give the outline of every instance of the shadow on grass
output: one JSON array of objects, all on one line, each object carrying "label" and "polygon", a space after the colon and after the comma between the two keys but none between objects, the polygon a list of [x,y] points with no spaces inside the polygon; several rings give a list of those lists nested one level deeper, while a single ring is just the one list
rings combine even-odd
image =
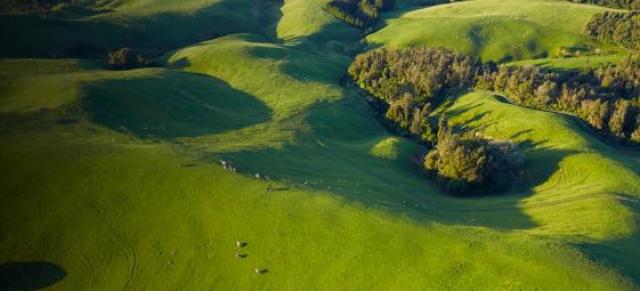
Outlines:
[{"label": "shadow on grass", "polygon": [[[580,243],[575,246],[591,260],[596,262],[616,271],[633,282],[636,286],[640,286],[640,268],[638,268],[638,260],[640,257],[640,250],[638,247],[640,244],[640,236],[637,231],[629,237],[597,243]],[[640,212],[640,202],[636,200],[634,201],[624,201],[623,199],[622,203],[636,213]],[[636,216],[636,224],[640,223],[640,219]],[[623,193],[619,195],[625,196]]]},{"label": "shadow on grass", "polygon": [[[522,136],[533,131],[535,129],[526,127],[521,130],[509,136],[509,140],[516,142],[520,151],[526,156],[525,163],[522,167],[523,171],[520,175],[519,180],[514,182],[512,188],[508,193],[520,193],[520,195],[531,195],[535,186],[542,184],[548,180],[559,168],[559,163],[568,156],[578,153],[577,151],[569,150],[561,150],[543,146],[548,140],[533,141],[526,139],[522,140]],[[477,113],[456,126],[468,130],[481,132],[494,125],[496,121],[486,121],[480,122],[483,118],[491,113],[489,110]],[[471,111],[475,111],[484,104],[481,102],[468,106],[464,106],[446,111],[449,116],[456,116]],[[501,97],[499,97],[500,102],[510,103]]]},{"label": "shadow on grass", "polygon": [[87,97],[84,106],[92,115],[93,120],[114,130],[131,133],[141,138],[162,138],[169,139],[219,133],[242,128],[266,121],[271,117],[271,110],[257,98],[234,89],[223,81],[204,75],[171,71],[162,71],[158,75],[108,80],[91,83],[86,86]]},{"label": "shadow on grass", "polygon": [[[335,21],[327,23],[320,28],[320,30],[305,36],[290,37],[285,35],[278,42],[284,47],[256,47],[251,50],[252,56],[283,62],[282,71],[298,81],[309,82],[326,82],[337,83],[342,75],[346,72],[352,58],[364,48],[361,42],[362,32],[336,19]],[[272,35],[267,32],[267,36]]]},{"label": "shadow on grass", "polygon": [[271,61],[282,63],[281,70],[290,77],[302,82],[315,82],[338,83],[340,75],[348,69],[349,59],[341,55],[324,56],[320,58],[315,54],[292,47],[273,47],[257,46],[251,48],[250,52],[253,57],[267,59]]},{"label": "shadow on grass", "polygon": [[259,26],[263,28],[263,34],[268,38],[273,40],[277,40],[277,26],[279,22],[283,15],[281,9],[284,3],[284,0],[254,0],[256,12],[258,16],[259,22]]},{"label": "shadow on grass", "polygon": [[466,34],[467,38],[471,41],[472,46],[468,54],[475,56],[480,56],[485,46],[487,41],[486,36],[483,30],[483,27],[479,25],[472,25],[468,30]]},{"label": "shadow on grass", "polygon": [[[7,44],[0,47],[0,57],[51,57],[55,56],[76,57],[102,57],[110,49],[129,47],[139,50],[152,51],[156,54],[192,43],[234,33],[247,32],[261,32],[260,19],[254,1],[222,0],[193,13],[167,12],[148,15],[125,14],[106,10],[89,12],[79,8],[67,11],[66,15],[55,18],[42,19],[33,15],[0,15],[0,43]],[[127,8],[133,11],[137,8]]]},{"label": "shadow on grass", "polygon": [[66,275],[66,273],[61,266],[52,263],[46,262],[32,261],[34,262],[10,262],[0,265],[0,290],[4,291],[15,290],[33,290],[46,288],[62,280]]},{"label": "shadow on grass", "polygon": [[546,181],[558,168],[558,163],[572,153],[546,148],[531,143],[522,145],[529,158],[526,166],[536,169],[524,177],[513,191],[507,193],[463,198],[452,197],[444,193],[427,178],[420,166],[411,160],[426,150],[417,145],[400,154],[397,159],[378,158],[370,154],[371,148],[379,142],[391,136],[376,122],[372,111],[361,97],[349,96],[338,102],[318,104],[310,110],[305,119],[311,130],[300,135],[295,143],[288,144],[279,149],[265,149],[244,151],[217,155],[213,153],[204,156],[205,161],[215,162],[220,158],[230,161],[237,166],[241,174],[252,176],[256,173],[291,186],[335,193],[349,201],[355,201],[367,206],[379,207],[420,219],[426,217],[435,218],[442,222],[456,224],[471,224],[506,230],[531,228],[537,225],[521,209],[520,200],[532,193],[534,187]]}]

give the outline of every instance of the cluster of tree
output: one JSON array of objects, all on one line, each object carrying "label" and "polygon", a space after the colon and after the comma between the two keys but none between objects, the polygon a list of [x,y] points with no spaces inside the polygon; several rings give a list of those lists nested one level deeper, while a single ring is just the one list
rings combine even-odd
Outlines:
[{"label": "cluster of tree", "polygon": [[594,15],[586,25],[584,31],[588,35],[598,39],[619,44],[628,48],[636,49],[640,49],[640,11],[621,12],[619,11],[606,11]]},{"label": "cluster of tree", "polygon": [[501,66],[493,71],[488,71],[478,76],[475,88],[489,90],[503,93],[512,101],[518,104],[539,109],[569,112],[578,116],[605,135],[623,143],[629,141],[640,142],[640,60],[630,57],[619,64],[584,72],[571,72],[555,73],[545,72],[534,66],[518,67]]},{"label": "cluster of tree", "polygon": [[373,50],[357,56],[349,68],[349,74],[357,84],[382,102],[381,112],[399,128],[428,143],[434,142],[434,135],[427,118],[433,98],[449,90],[461,88],[473,88],[500,92],[517,104],[544,110],[550,110],[568,112],[579,116],[604,135],[623,143],[630,141],[640,143],[640,59],[633,57],[626,58],[621,63],[583,72],[547,72],[533,66],[496,66],[492,62],[483,64],[472,58],[441,48],[429,48],[417,47],[393,50],[383,49]]},{"label": "cluster of tree", "polygon": [[69,5],[74,4],[79,0],[2,0],[0,3],[1,10],[14,13],[26,13],[37,12],[40,17],[48,17],[50,14],[53,8],[59,5],[64,4]]},{"label": "cluster of tree", "polygon": [[372,50],[357,56],[348,69],[349,74],[359,86],[375,96],[391,104],[408,98],[419,103],[425,103],[445,90],[460,87],[465,87],[473,83],[475,77],[482,68],[482,64],[478,61],[471,57],[456,53],[448,49],[436,48],[417,47],[392,50],[386,49]]},{"label": "cluster of tree", "polygon": [[448,49],[419,47],[390,50],[386,49],[374,50],[358,55],[348,69],[349,74],[359,86],[381,100],[383,104],[377,104],[378,109],[388,120],[392,121],[395,129],[402,133],[406,133],[429,143],[435,143],[435,134],[428,118],[431,112],[431,106],[432,98],[448,90],[467,87],[473,84],[475,77],[483,68],[482,64],[471,57],[456,53]]},{"label": "cluster of tree", "polygon": [[349,68],[349,74],[358,85],[374,96],[374,103],[379,111],[401,133],[405,133],[431,145],[437,145],[424,158],[424,167],[451,193],[476,193],[488,191],[500,191],[509,186],[518,172],[516,169],[522,164],[523,156],[519,154],[512,143],[496,141],[479,137],[477,134],[469,132],[455,132],[447,125],[446,118],[442,117],[438,126],[434,127],[430,120],[431,111],[431,102],[436,102],[434,98],[448,90],[472,87],[477,76],[486,71],[496,71],[495,65],[489,64],[484,65],[473,58],[442,48],[426,48],[422,47],[393,50],[384,49],[373,50],[357,56]]},{"label": "cluster of tree", "polygon": [[152,62],[139,53],[135,53],[134,51],[129,48],[122,48],[108,53],[107,65],[109,69],[114,70],[120,70],[129,69],[147,66],[152,65]]},{"label": "cluster of tree", "polygon": [[326,11],[347,23],[360,28],[365,28],[374,25],[377,21],[381,12],[392,10],[395,5],[395,0],[331,0],[325,7]]},{"label": "cluster of tree", "polygon": [[632,9],[630,10],[640,9],[640,0],[569,0],[569,1],[577,3],[590,4],[608,7],[622,9]]},{"label": "cluster of tree", "polygon": [[408,3],[412,6],[429,6],[441,4],[456,2],[463,1],[465,0],[412,0],[410,1],[404,1],[406,2],[410,2]]},{"label": "cluster of tree", "polygon": [[383,103],[382,106],[378,106],[379,112],[391,123],[386,125],[400,134],[416,138],[430,144],[436,143],[436,137],[432,126],[429,117],[431,113],[431,103],[422,104],[414,100],[410,95],[406,94],[403,98],[391,103]]},{"label": "cluster of tree", "polygon": [[516,180],[520,173],[520,169],[524,162],[524,156],[517,149],[516,145],[508,141],[498,141],[484,138],[473,132],[467,130],[456,134],[448,124],[444,114],[440,119],[436,145],[424,158],[424,166],[430,173],[435,174],[437,182],[444,186],[449,193],[456,194],[467,194],[482,193],[488,191],[502,191],[506,189]]}]

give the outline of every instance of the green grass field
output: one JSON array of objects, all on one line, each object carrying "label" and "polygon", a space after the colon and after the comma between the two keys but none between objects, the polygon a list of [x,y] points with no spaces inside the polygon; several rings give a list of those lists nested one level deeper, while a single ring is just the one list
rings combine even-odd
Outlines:
[{"label": "green grass field", "polygon": [[41,19],[34,16],[0,15],[0,42],[12,44],[0,47],[0,55],[7,57],[41,57],[64,56],[81,48],[91,53],[104,48],[111,49],[130,47],[153,51],[174,48],[198,41],[237,32],[257,32],[262,30],[261,17],[262,11],[257,11],[252,0],[190,0],[176,1],[162,0],[158,1],[145,0],[141,1],[105,1],[111,5],[95,5],[83,13],[59,13],[48,19]]},{"label": "green grass field", "polygon": [[386,18],[386,25],[376,33],[367,36],[368,43],[372,46],[400,47],[422,45],[437,47],[448,47],[464,53],[480,57],[484,60],[518,60],[551,56],[558,56],[562,48],[586,46],[600,48],[604,51],[616,50],[605,45],[593,42],[581,34],[582,29],[592,15],[605,9],[596,6],[578,5],[566,1],[548,0],[525,1],[515,0],[478,0],[476,1],[465,1],[414,10],[393,13]]},{"label": "green grass field", "polygon": [[551,58],[529,59],[507,63],[507,65],[519,66],[532,65],[538,66],[544,69],[553,70],[579,70],[595,68],[607,65],[618,63],[624,59],[624,55],[607,55],[605,56],[588,56],[580,57],[558,58]]},{"label": "green grass field", "polygon": [[[46,272],[34,272],[29,283],[57,290],[254,290],[636,290],[640,287],[639,252],[640,153],[606,144],[574,117],[518,107],[489,92],[469,92],[448,99],[433,115],[445,110],[453,123],[478,129],[488,136],[513,139],[522,143],[528,173],[510,193],[465,199],[451,197],[432,184],[410,160],[426,149],[410,140],[389,133],[377,120],[363,97],[355,89],[341,85],[352,51],[359,47],[360,33],[322,12],[323,1],[285,1],[273,32],[245,27],[247,14],[227,14],[237,31],[201,41],[202,33],[188,41],[161,34],[180,47],[164,54],[161,67],[119,71],[104,71],[101,60],[59,59],[0,59],[0,264],[0,284],[23,284],[16,278],[7,279],[7,265],[14,262],[50,262],[65,272],[63,277],[52,282]],[[245,1],[144,1],[118,1],[109,13],[125,15],[200,14],[217,5],[244,5]],[[521,10],[558,5],[577,15],[596,7],[528,0]],[[550,67],[582,67],[582,61],[550,60]],[[238,175],[223,170],[218,159],[226,159],[239,169]],[[1,54],[12,57],[12,50],[31,44],[18,43]],[[392,19],[387,27],[368,38],[377,38],[395,25]],[[451,6],[497,4],[481,0]],[[237,249],[236,240],[248,241],[246,248]],[[255,274],[254,268],[267,268],[267,274]],[[436,7],[406,14],[419,15]],[[507,1],[504,12],[516,4]],[[249,255],[237,260],[236,252]]]}]

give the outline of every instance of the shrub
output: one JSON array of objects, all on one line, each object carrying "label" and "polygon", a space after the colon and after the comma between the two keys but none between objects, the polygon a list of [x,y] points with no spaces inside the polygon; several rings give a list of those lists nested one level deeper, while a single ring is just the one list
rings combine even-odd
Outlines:
[{"label": "shrub", "polygon": [[506,189],[517,178],[519,170],[523,163],[525,157],[517,151],[517,146],[507,141],[497,141],[483,138],[472,132],[454,133],[447,124],[446,119],[442,117],[437,138],[437,146],[428,153],[423,160],[425,168],[438,176],[439,183],[445,186],[446,190],[453,194],[467,194],[488,191],[501,191]]},{"label": "shrub", "polygon": [[374,25],[377,21],[381,12],[393,10],[396,1],[392,0],[332,0],[325,6],[325,10],[336,17],[349,24],[363,29]]},{"label": "shrub", "polygon": [[115,51],[109,52],[107,64],[109,69],[116,70],[130,69],[143,66],[151,64],[140,54],[135,54],[131,49],[127,48],[122,48]]}]

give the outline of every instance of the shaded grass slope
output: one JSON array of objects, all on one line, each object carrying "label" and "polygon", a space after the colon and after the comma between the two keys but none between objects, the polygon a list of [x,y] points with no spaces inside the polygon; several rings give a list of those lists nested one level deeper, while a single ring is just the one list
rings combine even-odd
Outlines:
[{"label": "shaded grass slope", "polygon": [[114,49],[122,47],[129,47],[156,52],[160,52],[198,41],[232,33],[261,31],[260,12],[253,0],[159,1],[114,1],[106,6],[97,5],[90,7],[95,13],[85,15],[65,14],[44,19],[31,15],[0,15],[0,42],[5,44],[0,49],[0,57],[40,57],[90,55],[104,54],[107,49]]},{"label": "shaded grass slope", "polygon": [[197,136],[239,129],[268,120],[271,113],[269,108],[252,96],[236,90],[224,83],[211,77],[170,71],[159,71],[146,76],[102,81],[93,83],[85,89],[90,97],[86,101],[89,111],[93,113],[94,121],[116,130],[127,130],[138,136],[146,136],[166,138],[174,138],[184,136]]}]

